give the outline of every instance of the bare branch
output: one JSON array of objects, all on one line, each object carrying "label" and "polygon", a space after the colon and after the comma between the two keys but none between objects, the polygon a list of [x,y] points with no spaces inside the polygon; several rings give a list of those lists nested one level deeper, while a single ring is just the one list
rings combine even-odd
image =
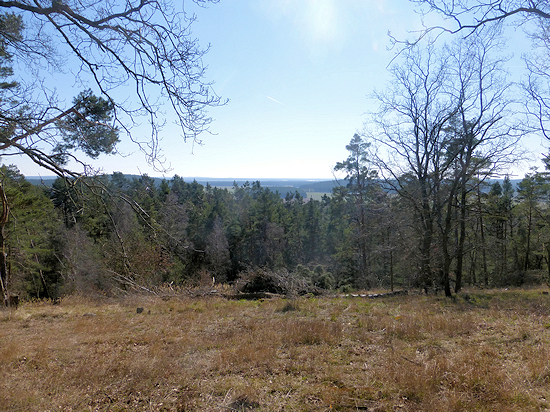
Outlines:
[{"label": "bare branch", "polygon": [[[45,0],[23,0],[19,1],[0,1],[0,11],[19,14],[25,23],[21,39],[0,30],[0,40],[13,52],[13,59],[29,62],[34,74],[40,77],[43,64],[54,68],[63,66],[57,57],[65,55],[70,67],[81,67],[70,75],[75,84],[90,85],[114,106],[114,120],[119,128],[126,131],[130,140],[137,143],[152,165],[162,166],[162,157],[159,142],[166,119],[162,114],[165,108],[169,108],[184,137],[200,144],[199,135],[207,130],[212,120],[205,109],[225,103],[212,91],[212,84],[204,80],[206,69],[201,61],[208,48],[201,49],[191,33],[190,26],[194,17],[176,9],[170,0],[131,0],[121,3],[111,0],[99,2],[94,0],[67,0],[56,2]],[[53,94],[43,89],[45,99],[39,100],[35,88],[18,100],[28,102],[27,113],[37,119],[32,127],[24,123],[26,117],[16,115],[16,107],[6,107],[10,111],[2,110],[3,119],[22,122],[14,127],[26,130],[10,139],[21,143],[33,134],[34,145],[41,140],[52,142],[56,139],[54,132],[43,135],[47,128],[71,113],[71,109],[61,109],[51,117],[52,109],[64,106],[53,99]],[[143,142],[131,134],[132,125],[139,124],[144,116],[151,127],[149,139]],[[127,98],[121,101],[117,90],[122,87],[131,91]],[[0,150],[5,150],[11,145],[4,137],[0,143]],[[201,5],[218,0],[196,0]],[[52,53],[43,51],[45,45],[51,46]]]}]

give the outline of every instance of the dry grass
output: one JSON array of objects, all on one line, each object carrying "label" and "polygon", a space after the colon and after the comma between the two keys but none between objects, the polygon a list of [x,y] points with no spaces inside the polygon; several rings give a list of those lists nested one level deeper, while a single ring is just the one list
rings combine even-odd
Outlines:
[{"label": "dry grass", "polygon": [[[143,297],[98,303],[75,297],[67,298],[55,306],[39,302],[23,304],[18,311],[0,311],[0,364],[3,374],[0,384],[0,410],[21,411],[356,411],[541,411],[550,407],[550,296],[534,291],[473,292],[451,301],[441,297],[409,296],[373,300],[357,298],[324,298],[252,302],[224,300],[220,298],[173,298],[168,301]],[[143,313],[136,313],[136,307],[144,307]]]}]

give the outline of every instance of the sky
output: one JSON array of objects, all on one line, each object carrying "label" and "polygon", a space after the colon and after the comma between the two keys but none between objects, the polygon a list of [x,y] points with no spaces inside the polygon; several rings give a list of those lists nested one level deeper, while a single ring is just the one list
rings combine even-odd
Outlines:
[{"label": "sky", "polygon": [[[148,174],[152,176],[170,176],[252,179],[272,178],[333,179],[333,169],[337,162],[345,160],[348,154],[345,148],[355,133],[361,130],[369,112],[376,110],[376,103],[371,97],[374,90],[383,90],[389,80],[387,68],[396,51],[388,50],[390,43],[388,32],[399,38],[407,38],[410,32],[421,28],[421,19],[413,10],[413,5],[406,0],[222,0],[203,9],[185,0],[186,12],[195,13],[197,20],[191,25],[193,34],[203,46],[211,45],[203,61],[208,67],[205,80],[214,82],[213,88],[217,94],[230,101],[226,105],[209,109],[209,114],[214,120],[210,128],[211,134],[202,134],[203,145],[184,143],[177,128],[165,127],[161,144],[170,171],[160,173],[151,168],[135,146],[123,142],[118,148],[125,156],[102,156],[91,164],[107,173],[118,171],[130,174]],[[10,158],[26,176],[49,175],[25,159]],[[541,139],[533,138],[531,144],[539,156]]]}]

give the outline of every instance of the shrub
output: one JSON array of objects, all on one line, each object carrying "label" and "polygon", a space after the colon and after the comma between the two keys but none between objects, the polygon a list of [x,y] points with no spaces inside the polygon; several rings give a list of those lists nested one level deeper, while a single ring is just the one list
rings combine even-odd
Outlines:
[{"label": "shrub", "polygon": [[270,293],[286,295],[303,295],[311,293],[317,295],[321,293],[320,289],[311,284],[309,280],[303,277],[291,274],[285,270],[274,271],[262,268],[253,268],[241,273],[240,279],[237,282],[237,288],[240,292],[247,293]]}]

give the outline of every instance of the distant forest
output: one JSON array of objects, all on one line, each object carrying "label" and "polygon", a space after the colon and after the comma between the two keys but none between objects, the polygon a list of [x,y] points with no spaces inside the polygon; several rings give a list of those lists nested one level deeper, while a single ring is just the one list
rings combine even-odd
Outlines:
[{"label": "distant forest", "polygon": [[150,289],[160,285],[194,285],[236,282],[244,275],[256,270],[298,280],[315,290],[350,291],[356,289],[424,288],[428,291],[444,288],[445,278],[457,292],[462,285],[501,286],[546,282],[549,278],[550,238],[549,182],[545,173],[529,174],[514,187],[509,179],[487,182],[472,180],[466,195],[467,207],[463,209],[452,199],[446,232],[434,230],[431,248],[430,274],[426,277],[419,248],[421,237],[419,216],[406,199],[382,187],[380,179],[366,178],[359,187],[357,179],[348,179],[346,185],[333,185],[331,193],[318,200],[304,198],[297,189],[282,196],[257,181],[238,184],[229,189],[189,182],[177,176],[157,182],[146,175],[129,178],[120,173],[100,177],[71,180],[57,179],[49,186],[31,184],[14,166],[2,166],[3,185],[10,212],[4,227],[8,290],[25,298],[53,298],[69,293],[108,295],[139,289]]},{"label": "distant forest", "polygon": [[[204,186],[210,185],[219,188],[232,188],[235,184],[239,185],[243,185],[247,182],[256,181],[260,181],[263,187],[268,188],[273,192],[278,192],[281,197],[285,198],[288,193],[294,194],[296,191],[306,199],[309,193],[325,194],[331,194],[334,187],[348,184],[346,180],[339,181],[335,179],[329,180],[305,179],[277,179],[273,178],[267,179],[227,179],[213,178],[191,177],[182,177],[187,182],[196,182]],[[51,186],[56,179],[54,176],[42,177],[36,176],[26,177],[29,182],[35,185],[40,185]],[[166,178],[162,177],[151,177],[157,186]],[[141,177],[138,175],[132,175],[124,174],[125,178],[131,180]]]}]

